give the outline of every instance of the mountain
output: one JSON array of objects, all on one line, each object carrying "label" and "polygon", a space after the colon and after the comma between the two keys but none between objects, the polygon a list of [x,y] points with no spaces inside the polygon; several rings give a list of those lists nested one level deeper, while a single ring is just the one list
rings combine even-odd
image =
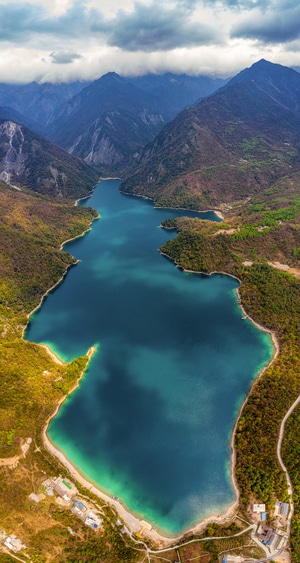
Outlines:
[{"label": "mountain", "polygon": [[228,82],[228,80],[219,78],[214,78],[207,76],[192,76],[181,74],[166,73],[161,75],[151,74],[141,76],[133,77],[129,79],[132,83],[155,96],[159,101],[162,113],[168,121],[172,119],[182,110],[186,107],[194,104],[198,101],[210,95]]},{"label": "mountain", "polygon": [[56,84],[50,83],[42,83],[32,82],[25,85],[16,85],[0,83],[0,106],[8,106],[26,117],[33,125],[33,129],[39,132],[45,133],[47,125],[52,121],[61,105],[69,100],[83,88],[89,84],[89,82],[76,81],[71,83],[60,83]]},{"label": "mountain", "polygon": [[228,82],[226,86],[219,89],[219,93],[236,84],[248,84],[250,82],[272,99],[281,105],[297,112],[300,112],[300,75],[296,71],[278,64],[271,63],[263,59],[248,68],[243,70]]},{"label": "mountain", "polygon": [[79,156],[89,163],[96,165],[109,172],[119,173],[132,157],[146,144],[151,141],[167,122],[171,119],[184,107],[192,103],[201,96],[216,90],[224,81],[201,77],[190,77],[183,75],[174,75],[170,74],[159,76],[154,75],[132,78],[124,78],[112,72],[103,76],[75,96],[61,109],[61,113],[50,127],[48,132],[49,138],[70,152]]},{"label": "mountain", "polygon": [[200,209],[214,206],[221,202],[230,203],[247,197],[269,187],[279,179],[299,169],[300,117],[300,75],[291,69],[262,60],[239,74],[213,95],[180,113],[172,122],[166,125],[156,138],[141,151],[134,164],[127,168],[121,188],[124,192],[144,195],[154,199],[157,205],[185,206]]},{"label": "mountain", "polygon": [[137,87],[115,73],[108,73],[73,97],[71,101],[65,105],[49,132],[50,139],[70,152],[85,159],[87,163],[118,169],[120,164],[155,136],[164,124],[164,120],[160,112],[158,104],[153,96]]},{"label": "mountain", "polygon": [[24,125],[29,128],[35,130],[36,127],[38,127],[36,123],[29,118],[28,118],[21,114],[19,112],[8,106],[3,106],[5,107],[0,107],[0,119],[13,121],[22,125]]},{"label": "mountain", "polygon": [[0,119],[0,180],[20,188],[25,187],[50,196],[75,199],[87,195],[98,180],[98,174],[83,161],[67,153],[62,149],[54,145],[45,139],[19,123],[4,119]]},{"label": "mountain", "polygon": [[162,75],[149,74],[144,76],[125,78],[111,71],[92,83],[74,82],[69,84],[31,83],[26,85],[0,84],[0,118],[24,125],[30,129],[44,136],[67,151],[85,160],[88,164],[96,166],[101,175],[120,174],[132,158],[136,158],[140,150],[159,133],[165,124],[173,118],[183,108],[193,103],[200,97],[208,95],[227,81],[200,76],[177,75],[169,73]]}]

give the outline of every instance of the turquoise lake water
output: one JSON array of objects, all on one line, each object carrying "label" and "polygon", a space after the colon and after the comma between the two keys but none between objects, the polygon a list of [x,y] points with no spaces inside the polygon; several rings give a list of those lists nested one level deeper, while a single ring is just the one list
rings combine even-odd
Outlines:
[{"label": "turquoise lake water", "polygon": [[[27,340],[47,344],[65,361],[86,353],[93,344],[97,348],[79,388],[68,398],[50,425],[49,437],[84,474],[112,496],[118,496],[129,509],[169,535],[178,534],[209,514],[219,514],[234,498],[230,475],[230,439],[238,410],[255,376],[272,357],[273,348],[269,335],[260,331],[248,320],[243,320],[236,298],[237,281],[225,275],[206,276],[184,273],[158,252],[158,247],[175,234],[159,227],[162,219],[182,215],[198,215],[177,210],[155,209],[149,201],[124,195],[118,192],[119,181],[113,180],[101,181],[91,197],[80,204],[95,207],[102,214],[86,235],[65,245],[64,249],[81,261],[68,272],[63,282],[47,296],[39,310],[31,318],[26,334]],[[203,216],[210,219],[216,218],[213,213]]]}]

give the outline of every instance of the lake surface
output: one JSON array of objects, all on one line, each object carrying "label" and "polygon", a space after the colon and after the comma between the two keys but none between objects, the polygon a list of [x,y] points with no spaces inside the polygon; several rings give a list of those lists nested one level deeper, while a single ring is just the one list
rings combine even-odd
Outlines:
[{"label": "lake surface", "polygon": [[[81,261],[71,268],[63,282],[45,299],[40,309],[31,318],[26,334],[28,340],[49,345],[62,358],[67,361],[85,353],[94,344],[97,348],[79,388],[68,398],[50,425],[49,437],[81,471],[107,493],[118,496],[129,509],[167,534],[178,534],[209,514],[219,514],[234,498],[230,475],[230,440],[238,410],[255,376],[271,358],[273,350],[269,335],[260,331],[248,320],[243,320],[236,298],[237,281],[224,275],[207,276],[184,273],[159,253],[157,248],[176,233],[159,228],[162,219],[182,215],[198,215],[177,210],[155,209],[149,201],[122,195],[118,190],[119,182],[114,179],[100,182],[90,199],[80,202],[98,209],[102,218],[93,223],[92,229],[83,237],[66,244],[63,248]],[[204,216],[211,219],[216,218],[212,213]]]}]

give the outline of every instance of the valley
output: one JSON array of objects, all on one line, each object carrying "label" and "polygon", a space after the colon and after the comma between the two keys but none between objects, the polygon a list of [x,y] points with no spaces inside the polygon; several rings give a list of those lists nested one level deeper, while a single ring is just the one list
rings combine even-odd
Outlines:
[{"label": "valley", "polygon": [[[272,267],[272,262],[299,269],[300,230],[299,163],[299,124],[300,75],[291,69],[261,61],[222,86],[220,91],[184,110],[167,125],[154,113],[143,113],[143,122],[148,122],[147,135],[134,125],[135,134],[127,154],[96,162],[91,156],[90,139],[98,139],[94,122],[83,119],[89,132],[89,140],[83,138],[77,159],[34,134],[19,123],[10,137],[6,118],[2,120],[0,164],[3,178],[10,181],[0,186],[1,224],[1,392],[1,459],[18,457],[21,445],[31,436],[34,446],[15,466],[0,466],[4,478],[0,490],[1,522],[6,530],[15,532],[26,544],[30,560],[51,562],[100,560],[110,562],[147,560],[155,563],[162,559],[142,539],[120,534],[113,506],[100,503],[105,531],[98,535],[49,498],[46,503],[33,504],[27,498],[33,487],[38,494],[42,475],[69,474],[45,449],[41,441],[41,429],[56,405],[76,383],[87,364],[86,356],[61,365],[55,363],[43,348],[23,340],[22,334],[29,314],[49,288],[58,283],[75,259],[59,249],[63,241],[81,235],[98,216],[90,207],[72,206],[73,200],[89,195],[100,173],[122,174],[122,192],[151,198],[157,206],[183,207],[198,210],[215,209],[223,212],[224,222],[216,223],[185,217],[164,222],[163,226],[177,230],[177,236],[161,246],[160,250],[184,270],[203,273],[224,272],[240,279],[240,298],[246,314],[275,334],[279,345],[279,354],[265,372],[255,380],[237,422],[234,435],[235,473],[240,496],[238,510],[226,524],[212,522],[195,537],[184,535],[182,542],[195,541],[193,552],[178,544],[168,555],[170,561],[185,560],[202,556],[209,563],[232,551],[246,560],[263,558],[264,553],[251,538],[250,529],[253,503],[265,504],[269,529],[275,526],[273,509],[276,500],[290,502],[285,475],[278,462],[277,445],[280,426],[286,413],[299,395],[299,280],[288,272]],[[294,512],[291,526],[290,545],[293,562],[299,561],[300,546],[297,460],[300,446],[298,431],[299,415],[297,407],[287,421],[282,447],[282,457],[292,481]],[[70,151],[69,130],[65,120],[59,141]],[[112,127],[119,139],[119,126],[106,114],[104,122],[110,127],[110,144]],[[99,505],[99,500],[81,486],[80,493]],[[120,116],[120,105],[117,112],[124,126],[125,115],[134,123],[131,112]],[[24,154],[29,168],[22,169]],[[117,155],[115,141],[111,153]],[[11,557],[3,553],[3,562]],[[80,139],[79,128],[74,138]],[[244,529],[246,537],[238,535]],[[142,115],[137,103],[137,114]]]}]

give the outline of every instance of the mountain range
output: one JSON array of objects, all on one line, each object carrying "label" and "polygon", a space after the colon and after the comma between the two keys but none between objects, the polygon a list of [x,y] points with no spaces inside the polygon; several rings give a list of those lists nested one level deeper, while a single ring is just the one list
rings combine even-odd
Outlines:
[{"label": "mountain range", "polygon": [[111,71],[82,90],[63,106],[55,121],[49,127],[47,133],[50,139],[72,153],[108,172],[119,173],[132,157],[136,153],[147,143],[152,140],[165,124],[173,118],[181,109],[194,102],[201,96],[216,90],[225,81],[202,77],[190,77],[183,75],[179,76],[170,74],[160,76],[150,75],[134,78],[124,78]]},{"label": "mountain range", "polygon": [[291,69],[262,60],[241,72],[215,93],[191,107],[184,110],[171,122],[167,124],[155,139],[143,148],[135,160],[124,173],[121,189],[127,193],[144,195],[153,199],[157,205],[181,206],[201,209],[235,201],[248,197],[275,184],[278,180],[299,170],[300,115],[300,74]]},{"label": "mountain range", "polygon": [[71,153],[82,158],[88,163],[97,167],[100,174],[121,173],[124,166],[147,143],[152,140],[167,122],[174,118],[178,111],[193,103],[200,97],[208,95],[227,81],[200,76],[175,75],[171,74],[124,78],[112,72],[91,83],[81,82],[66,84],[44,84],[32,83],[22,86],[0,84],[0,107],[6,111],[15,112],[13,120],[25,125]]},{"label": "mountain range", "polygon": [[0,84],[0,167],[0,176],[2,180],[55,196],[79,197],[90,190],[100,175],[120,175],[123,180],[121,188],[126,193],[144,195],[153,199],[157,205],[168,205],[203,209],[244,199],[274,185],[282,178],[299,172],[300,113],[300,73],[289,68],[262,60],[244,70],[228,81],[172,74],[125,78],[112,72],[89,84],[79,82],[68,85],[41,85],[34,83],[21,87]]},{"label": "mountain range", "polygon": [[0,83],[0,107],[6,106],[18,112],[19,115],[23,116],[23,119],[30,120],[32,128],[38,132],[46,135],[47,126],[55,117],[56,113],[61,106],[68,101],[83,88],[90,84],[81,80],[76,82],[55,84],[51,83],[41,83],[33,82],[23,85],[16,85]]}]

